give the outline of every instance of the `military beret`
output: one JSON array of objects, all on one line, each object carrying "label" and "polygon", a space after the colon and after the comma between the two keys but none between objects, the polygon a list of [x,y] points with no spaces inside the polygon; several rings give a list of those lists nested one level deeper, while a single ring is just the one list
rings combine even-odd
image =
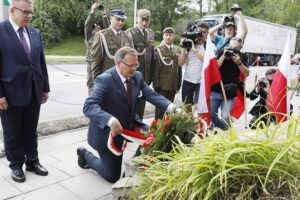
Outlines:
[{"label": "military beret", "polygon": [[127,17],[124,10],[120,8],[114,8],[109,10],[111,11],[109,12],[110,16],[113,16],[124,19],[127,19]]},{"label": "military beret", "polygon": [[166,33],[171,33],[175,34],[175,29],[171,27],[168,27],[163,30],[163,34]]},{"label": "military beret", "polygon": [[151,12],[149,10],[145,9],[142,9],[138,11],[138,17],[148,19],[151,17]]}]

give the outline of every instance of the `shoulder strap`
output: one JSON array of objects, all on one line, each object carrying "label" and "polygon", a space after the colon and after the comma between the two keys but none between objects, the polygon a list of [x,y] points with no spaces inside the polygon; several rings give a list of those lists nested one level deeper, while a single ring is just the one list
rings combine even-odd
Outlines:
[{"label": "shoulder strap", "polygon": [[231,39],[227,40],[216,52],[215,55],[218,55],[224,48],[228,43],[229,45],[230,40]]}]

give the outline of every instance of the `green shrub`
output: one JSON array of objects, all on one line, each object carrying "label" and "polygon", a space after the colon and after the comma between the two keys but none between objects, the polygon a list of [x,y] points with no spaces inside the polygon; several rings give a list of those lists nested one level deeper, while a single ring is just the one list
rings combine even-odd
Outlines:
[{"label": "green shrub", "polygon": [[51,48],[54,44],[58,43],[61,39],[61,32],[57,25],[56,25],[50,17],[45,11],[41,10],[36,10],[35,14],[34,19],[32,22],[32,25],[41,31],[42,38],[43,42],[43,45],[47,48]]},{"label": "green shrub", "polygon": [[229,130],[229,132],[219,131],[217,135],[213,135],[198,142],[194,147],[188,147],[182,143],[178,144],[171,153],[162,154],[156,157],[146,157],[143,162],[148,164],[139,174],[140,180],[140,186],[134,191],[133,195],[142,194],[139,199],[178,199],[182,200],[203,199],[300,199],[300,140],[298,126],[300,122],[300,115],[296,118],[290,120],[286,125],[280,124],[274,127],[267,127],[263,129],[249,130],[243,133],[238,133],[233,130]]}]

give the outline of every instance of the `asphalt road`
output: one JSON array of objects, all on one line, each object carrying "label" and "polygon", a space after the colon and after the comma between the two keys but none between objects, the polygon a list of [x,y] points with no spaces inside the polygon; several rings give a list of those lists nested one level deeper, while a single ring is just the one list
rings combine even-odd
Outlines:
[{"label": "asphalt road", "polygon": [[[82,116],[82,109],[84,101],[88,94],[86,83],[86,64],[82,63],[83,64],[48,64],[48,70],[50,82],[50,91],[49,98],[48,102],[42,105],[41,109],[40,118],[40,122],[53,120],[62,119],[73,117]],[[248,91],[252,90],[254,86],[254,81],[256,73],[258,78],[263,77],[265,72],[269,67],[262,67],[258,68],[252,67],[250,69],[250,75],[247,79],[246,87]],[[289,75],[291,80],[296,79],[296,74],[297,66],[291,66],[289,71]],[[249,103],[249,108],[253,103],[254,102]]]}]

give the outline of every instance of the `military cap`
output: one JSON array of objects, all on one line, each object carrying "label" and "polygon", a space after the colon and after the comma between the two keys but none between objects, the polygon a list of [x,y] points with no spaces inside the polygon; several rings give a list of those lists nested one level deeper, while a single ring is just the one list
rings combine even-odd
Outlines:
[{"label": "military cap", "polygon": [[127,17],[124,10],[120,8],[114,8],[110,9],[110,14],[109,12],[110,16],[114,16],[122,19],[127,19]]},{"label": "military cap", "polygon": [[143,19],[149,19],[151,16],[151,12],[149,10],[145,9],[142,9],[138,11],[138,17],[139,17]]},{"label": "military cap", "polygon": [[168,27],[163,30],[163,34],[166,33],[171,33],[175,34],[175,29],[171,27]]}]

